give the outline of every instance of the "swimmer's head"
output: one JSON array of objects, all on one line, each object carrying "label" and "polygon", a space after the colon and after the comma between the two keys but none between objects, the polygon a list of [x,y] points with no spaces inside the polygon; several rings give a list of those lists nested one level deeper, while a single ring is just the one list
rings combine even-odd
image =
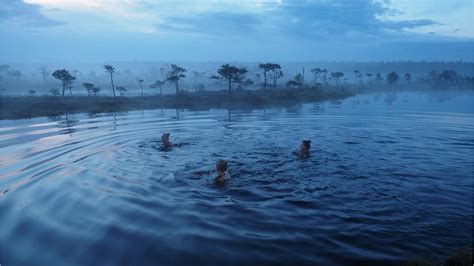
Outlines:
[{"label": "swimmer's head", "polygon": [[224,160],[218,160],[215,165],[216,171],[221,172],[227,171],[227,168],[228,162]]},{"label": "swimmer's head", "polygon": [[308,150],[310,149],[310,146],[311,140],[303,140],[301,145]]},{"label": "swimmer's head", "polygon": [[162,137],[161,138],[162,141],[169,140],[170,133],[163,133]]},{"label": "swimmer's head", "polygon": [[169,139],[170,133],[164,133],[161,138],[161,140],[163,144],[166,147],[170,147],[174,145],[169,141]]}]

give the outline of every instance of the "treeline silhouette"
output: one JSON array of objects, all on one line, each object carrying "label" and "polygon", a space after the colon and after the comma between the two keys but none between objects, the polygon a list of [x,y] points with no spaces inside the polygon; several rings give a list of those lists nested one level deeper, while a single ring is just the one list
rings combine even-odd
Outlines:
[{"label": "treeline silhouette", "polygon": [[[182,66],[173,63],[167,68],[160,68],[160,79],[148,81],[137,76],[136,83],[140,93],[138,97],[120,81],[116,81],[116,67],[110,64],[102,65],[103,72],[110,80],[110,84],[100,87],[91,80],[77,84],[79,71],[64,69],[58,69],[51,73],[45,68],[39,69],[44,81],[50,76],[56,81],[59,88],[51,88],[46,95],[37,94],[35,89],[28,90],[29,97],[20,97],[7,94],[5,89],[0,84],[0,118],[19,118],[43,115],[56,115],[65,112],[78,112],[85,111],[100,112],[146,108],[178,107],[183,108],[245,106],[252,107],[288,104],[342,98],[361,92],[384,90],[424,88],[446,89],[444,88],[470,89],[474,87],[473,75],[461,74],[454,70],[447,69],[439,71],[434,70],[423,74],[414,74],[406,72],[391,71],[387,73],[361,71],[356,69],[350,73],[317,67],[307,70],[303,67],[301,71],[281,81],[285,77],[284,68],[278,63],[267,62],[254,65],[253,78],[247,66],[224,64],[212,73],[192,71],[192,89],[182,85],[188,77],[188,70]],[[4,80],[9,75],[21,80],[22,75],[9,67],[1,66],[0,79]],[[208,90],[203,79],[216,83],[220,90]],[[167,83],[176,90],[172,95],[163,94],[163,88]],[[144,86],[153,92],[145,96]]]},{"label": "treeline silhouette", "polygon": [[[329,87],[335,87],[343,85],[354,87],[366,87],[383,88],[383,84],[392,87],[413,85],[422,86],[428,86],[436,88],[456,86],[461,87],[474,85],[474,77],[470,74],[459,74],[456,70],[446,69],[439,71],[433,70],[423,74],[416,74],[408,72],[391,71],[387,73],[375,72],[369,72],[355,69],[350,73],[339,71],[333,71],[326,68],[315,67],[306,72],[303,67],[300,72],[287,78],[285,82],[278,82],[285,76],[281,64],[268,62],[270,63],[259,63],[254,76],[249,76],[249,70],[245,67],[228,64],[221,65],[215,73],[211,73],[192,71],[193,84],[191,89],[182,90],[182,83],[187,77],[187,69],[174,63],[167,68],[160,68],[161,78],[150,82],[141,77],[136,78],[140,93],[140,96],[145,96],[143,86],[156,90],[152,94],[163,95],[163,86],[168,83],[174,87],[176,95],[193,92],[199,93],[207,90],[207,85],[212,82],[222,89],[226,87],[229,95],[236,91],[240,92],[249,89],[265,91],[269,89],[301,89]],[[44,81],[50,76],[59,81],[59,88],[52,88],[48,91],[51,96],[66,96],[67,91],[71,97],[74,87],[77,92],[79,87],[75,82],[80,71],[75,70],[59,69],[51,73],[44,66],[38,69]],[[103,66],[103,71],[110,77],[110,92],[94,84],[93,78],[82,83],[83,91],[79,91],[81,95],[87,93],[87,96],[97,96],[101,95],[126,96],[129,91],[137,91],[135,86],[130,90],[124,85],[116,86],[114,82],[114,76],[116,72],[114,65],[108,64]],[[24,76],[20,71],[12,69],[9,65],[0,65],[0,82],[7,79],[13,79],[17,81]],[[0,83],[0,96],[7,93],[4,84]],[[28,95],[33,96],[37,95],[37,91],[29,88]],[[381,65],[386,64],[382,61]]]},{"label": "treeline silhouette", "polygon": [[[312,63],[300,63],[303,67],[297,68],[294,63],[286,63],[286,67],[276,63],[230,64],[223,64],[217,70],[213,67],[209,67],[206,71],[188,71],[187,67],[180,66],[176,64],[164,65],[158,69],[150,66],[148,73],[134,74],[126,68],[116,72],[116,66],[110,64],[102,66],[103,72],[102,76],[93,71],[86,75],[76,69],[58,69],[54,72],[43,66],[35,70],[43,82],[28,76],[8,65],[0,65],[0,93],[6,95],[16,95],[20,94],[34,96],[48,94],[53,96],[80,95],[96,96],[103,95],[123,96],[164,95],[164,89],[173,87],[176,95],[186,93],[219,90],[226,89],[230,95],[233,91],[254,90],[315,88],[345,86],[364,89],[382,89],[386,86],[395,87],[427,87],[432,88],[455,87],[468,87],[473,85],[474,64],[466,62],[420,62],[402,61],[400,62],[372,62],[360,63],[354,62],[320,63],[321,67],[308,67]],[[106,75],[110,80],[107,86]],[[53,83],[53,79],[60,83]]]}]

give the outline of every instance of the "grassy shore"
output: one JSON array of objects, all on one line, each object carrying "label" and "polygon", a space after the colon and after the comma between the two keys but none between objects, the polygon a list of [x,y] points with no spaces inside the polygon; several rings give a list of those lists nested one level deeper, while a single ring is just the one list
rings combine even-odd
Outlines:
[{"label": "grassy shore", "polygon": [[61,97],[49,96],[28,97],[22,96],[13,96],[3,97],[0,104],[0,119],[20,119],[44,116],[55,116],[73,113],[92,113],[115,112],[149,109],[169,108],[192,109],[227,108],[231,109],[287,106],[301,103],[314,102],[328,100],[342,99],[353,95],[350,89],[339,87],[329,87],[331,88],[317,89],[310,88],[304,89],[283,89],[260,91],[237,91],[228,96],[228,91],[211,91],[195,93],[185,93],[178,96],[174,95],[160,95],[140,97],[132,97],[84,96]]}]

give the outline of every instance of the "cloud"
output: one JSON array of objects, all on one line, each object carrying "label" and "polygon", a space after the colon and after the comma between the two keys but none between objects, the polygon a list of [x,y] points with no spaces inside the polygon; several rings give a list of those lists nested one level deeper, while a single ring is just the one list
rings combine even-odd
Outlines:
[{"label": "cloud", "polygon": [[25,3],[21,0],[7,0],[4,2],[0,2],[0,22],[10,22],[30,27],[47,27],[56,26],[64,24],[64,22],[51,19],[47,17],[41,13],[40,6],[31,4]]},{"label": "cloud", "polygon": [[282,2],[268,1],[261,2],[258,10],[237,9],[233,12],[205,10],[194,14],[183,16],[166,16],[161,22],[156,24],[158,31],[173,32],[184,32],[215,36],[251,35],[272,36],[282,35],[287,37],[307,39],[323,38],[332,39],[343,39],[349,37],[384,37],[389,31],[392,37],[395,32],[402,32],[406,29],[411,29],[431,25],[437,25],[436,21],[429,19],[405,20],[393,21],[383,18],[398,12],[382,2],[375,2],[371,0],[357,0],[345,1],[341,0],[325,1],[295,0]]},{"label": "cloud", "polygon": [[169,32],[190,32],[204,35],[219,36],[228,36],[238,34],[236,35],[244,34],[249,35],[256,32],[258,27],[261,23],[261,19],[255,15],[251,14],[228,12],[225,11],[219,12],[212,11],[195,15],[185,16],[187,17],[181,16],[167,18],[162,22],[156,24],[158,30]]},{"label": "cloud", "polygon": [[363,0],[343,1],[339,0],[337,1],[295,1],[283,4],[275,12],[277,17],[280,18],[278,22],[280,27],[285,28],[288,33],[295,33],[310,37],[321,34],[339,35],[354,32],[372,34],[379,33],[382,25],[377,17],[390,10],[381,5],[368,0]]},{"label": "cloud", "polygon": [[[473,0],[456,0],[460,5],[448,4],[441,0],[399,0],[395,1],[383,0],[199,0],[0,0],[0,34],[2,38],[0,60],[52,60],[59,58],[78,61],[83,60],[181,60],[363,60],[442,60],[472,60],[474,55],[472,51],[474,36],[471,23],[472,9],[465,8],[473,5]],[[31,30],[21,30],[29,26],[43,28]],[[51,27],[65,23],[60,21],[65,21],[67,25],[60,27]],[[440,9],[438,3],[445,3]]]},{"label": "cloud", "polygon": [[392,29],[401,31],[402,30],[407,29],[411,29],[419,27],[436,25],[441,24],[437,22],[429,19],[421,19],[419,20],[415,20],[395,21],[388,21],[384,23],[384,27],[388,29]]}]

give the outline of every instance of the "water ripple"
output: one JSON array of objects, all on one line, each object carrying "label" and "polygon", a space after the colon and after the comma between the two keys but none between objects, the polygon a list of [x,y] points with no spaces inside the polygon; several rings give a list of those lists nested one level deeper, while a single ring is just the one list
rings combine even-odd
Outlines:
[{"label": "water ripple", "polygon": [[[337,103],[337,108],[316,109],[310,104],[295,109],[274,109],[245,112],[222,110],[201,111],[159,110],[89,116],[76,115],[20,121],[0,122],[0,263],[7,265],[145,265],[151,264],[260,265],[329,265],[400,263],[419,254],[446,254],[447,249],[472,243],[472,171],[474,163],[474,115],[471,109],[460,111],[461,105],[447,102],[432,109],[419,110],[419,97],[408,94],[391,100],[389,107],[382,102],[354,106],[351,99]],[[215,161],[222,158],[229,161],[232,179],[223,186],[213,183]],[[302,160],[291,155],[301,140],[312,139],[312,157]],[[184,144],[171,150],[161,149],[160,134],[170,131],[172,142]]]}]

